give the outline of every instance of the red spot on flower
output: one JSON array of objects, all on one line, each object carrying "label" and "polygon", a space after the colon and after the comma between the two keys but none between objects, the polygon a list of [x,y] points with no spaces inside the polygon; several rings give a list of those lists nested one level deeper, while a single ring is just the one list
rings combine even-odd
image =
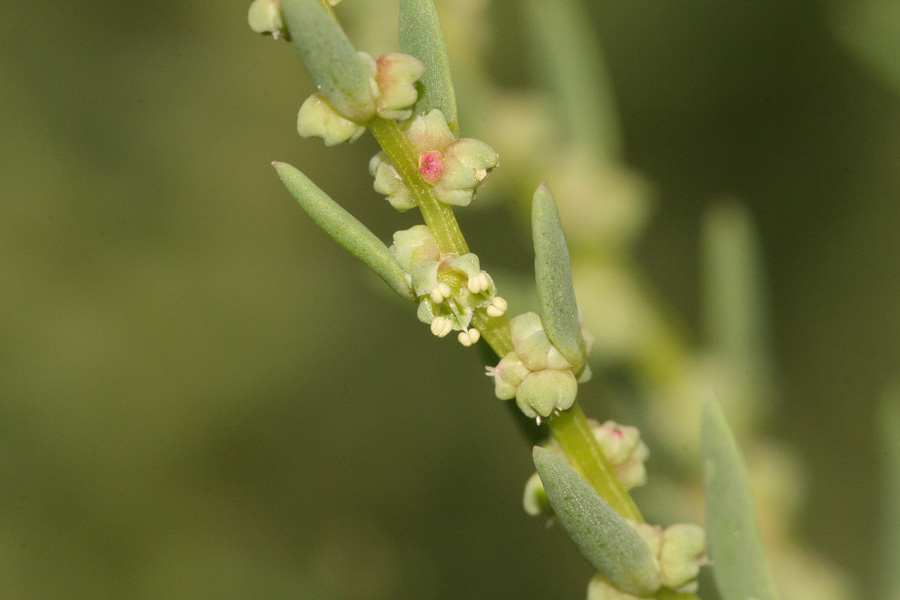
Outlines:
[{"label": "red spot on flower", "polygon": [[419,158],[419,170],[424,180],[429,184],[433,185],[439,181],[443,175],[444,171],[443,158],[442,153],[438,151],[428,151],[422,153]]}]

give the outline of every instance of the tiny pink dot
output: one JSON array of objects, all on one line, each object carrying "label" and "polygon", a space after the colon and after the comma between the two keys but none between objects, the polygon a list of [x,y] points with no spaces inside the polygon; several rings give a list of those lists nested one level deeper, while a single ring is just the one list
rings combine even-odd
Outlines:
[{"label": "tiny pink dot", "polygon": [[443,158],[442,153],[438,151],[428,151],[421,154],[419,160],[419,170],[424,180],[429,184],[433,185],[439,181],[443,175],[444,171]]}]

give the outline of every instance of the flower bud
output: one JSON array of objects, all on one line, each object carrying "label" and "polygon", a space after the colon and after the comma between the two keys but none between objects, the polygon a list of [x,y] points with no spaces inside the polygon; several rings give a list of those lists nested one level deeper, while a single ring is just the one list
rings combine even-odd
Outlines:
[{"label": "flower bud", "polygon": [[707,563],[705,554],[706,548],[705,530],[701,527],[693,524],[675,524],[666,529],[663,536],[659,556],[662,584],[680,593],[691,593],[697,590],[697,578],[700,568]]},{"label": "flower bud", "polygon": [[626,489],[630,489],[646,484],[646,470],[644,464],[649,456],[649,448],[641,441],[639,432],[637,428],[619,425],[612,421],[608,421],[601,425],[591,424],[592,432],[600,445],[618,477]]},{"label": "flower bud", "polygon": [[548,370],[543,370],[530,373],[522,382],[516,390],[516,404],[525,415],[531,418],[548,417],[555,411],[566,410],[572,406],[577,394],[577,383],[574,376],[570,371]]},{"label": "flower bud", "polygon": [[552,515],[553,511],[549,504],[543,484],[538,473],[536,471],[528,480],[525,486],[523,497],[523,507],[526,513],[531,516],[548,515]]},{"label": "flower bud", "polygon": [[525,365],[531,370],[536,371],[546,369],[571,369],[571,365],[550,342],[543,329],[540,317],[536,313],[528,312],[511,319],[510,326],[512,342],[517,354]]},{"label": "flower bud", "polygon": [[[456,140],[440,110],[433,110],[424,116],[418,115],[404,125],[404,134],[418,154],[417,161],[420,175],[427,184],[431,185],[434,196],[441,202],[452,205],[465,206],[471,202],[478,186],[498,163],[498,155],[491,147],[482,142],[469,138]],[[407,66],[402,69],[407,80],[416,72]],[[396,190],[391,188],[390,193],[383,192],[376,180],[376,189],[388,195],[388,199],[393,203],[390,194],[397,194]],[[397,91],[398,96],[407,97],[405,92]],[[391,169],[397,170],[391,163]],[[370,165],[370,171],[375,174]]]},{"label": "flower bud", "polygon": [[412,108],[418,97],[415,82],[424,74],[425,68],[420,61],[409,55],[398,53],[387,53],[377,58],[377,74],[375,78],[379,94],[376,98],[376,112],[384,119],[407,120],[412,114]]},{"label": "flower bud", "polygon": [[503,357],[496,367],[487,367],[487,374],[493,377],[495,382],[495,393],[498,398],[502,400],[508,400],[515,397],[517,388],[531,372],[523,365],[514,352],[510,352]]},{"label": "flower bud", "polygon": [[297,129],[300,136],[306,138],[316,136],[322,137],[326,146],[330,146],[347,141],[355,141],[366,131],[364,127],[346,118],[335,110],[319,92],[308,97],[301,107],[298,114]]},{"label": "flower bud", "polygon": [[399,172],[383,151],[373,157],[369,164],[369,172],[375,178],[374,185],[375,191],[386,196],[386,198],[395,209],[402,212],[415,208],[415,201],[411,193],[405,184]]},{"label": "flower bud", "polygon": [[280,0],[255,0],[251,5],[248,12],[248,22],[250,27],[254,32],[266,35],[272,35],[274,39],[282,38],[288,40],[290,39],[289,35],[283,21],[281,11]]}]

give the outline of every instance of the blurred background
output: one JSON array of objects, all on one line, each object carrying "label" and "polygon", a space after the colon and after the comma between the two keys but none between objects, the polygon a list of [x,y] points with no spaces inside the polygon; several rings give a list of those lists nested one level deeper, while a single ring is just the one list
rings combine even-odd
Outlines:
[{"label": "blurred background", "polygon": [[[591,571],[560,532],[522,513],[521,490],[531,471],[529,444],[483,374],[484,355],[432,336],[403,304],[305,217],[271,171],[272,159],[294,163],[387,242],[393,231],[416,224],[416,214],[397,215],[373,190],[365,165],[376,149],[371,137],[330,149],[295,135],[296,110],[313,89],[292,47],[250,33],[245,0],[125,3],[60,1],[51,4],[0,2],[0,597],[9,599],[304,598],[329,599],[582,598]],[[604,0],[578,4],[601,45],[621,142],[613,161],[639,176],[649,207],[627,248],[629,266],[689,349],[704,344],[704,222],[710,208],[735,197],[758,245],[765,303],[767,408],[752,424],[753,435],[779,442],[798,470],[786,495],[799,497],[789,533],[859,597],[875,597],[881,575],[885,453],[878,436],[878,402],[900,375],[900,167],[900,6],[881,0],[732,3]],[[460,101],[462,133],[502,146],[484,132],[499,128],[490,111],[514,117],[523,104],[497,98],[540,86],[540,51],[518,1],[440,2]],[[507,273],[511,288],[530,272],[530,235],[520,207],[529,192],[510,192],[548,177],[501,152],[501,166],[487,183],[483,204],[459,215],[470,244],[490,272]],[[347,0],[338,11],[357,47],[376,55],[395,48],[395,2]],[[579,394],[582,406],[595,419],[635,416],[630,370],[611,359]],[[666,503],[664,479],[653,477],[638,498],[650,507]],[[540,127],[524,116],[505,125],[506,136]],[[665,464],[668,441],[651,444],[651,463]],[[678,483],[681,497],[701,468],[698,460]],[[549,96],[546,119],[559,116]]]}]

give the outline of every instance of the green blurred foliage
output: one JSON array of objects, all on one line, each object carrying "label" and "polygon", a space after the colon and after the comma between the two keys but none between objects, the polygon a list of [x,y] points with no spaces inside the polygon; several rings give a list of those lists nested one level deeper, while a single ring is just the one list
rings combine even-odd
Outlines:
[{"label": "green blurred foliage", "polygon": [[[0,598],[71,598],[580,598],[591,572],[563,536],[524,516],[520,490],[531,471],[529,450],[481,373],[481,356],[435,339],[357,263],[309,222],[283,189],[268,162],[281,159],[296,164],[384,239],[415,222],[414,214],[398,216],[372,191],[365,164],[376,149],[371,139],[331,149],[294,134],[296,111],[312,87],[291,47],[253,35],[246,26],[247,2],[68,2],[0,5]],[[834,36],[843,5],[821,1],[793,3],[627,2],[604,0],[588,4],[604,47],[621,117],[626,159],[658,187],[657,213],[639,248],[639,262],[690,325],[698,325],[700,215],[711,199],[725,195],[742,197],[758,221],[771,287],[775,360],[784,398],[774,411],[773,430],[796,447],[809,465],[810,495],[804,534],[867,585],[875,579],[878,492],[874,405],[882,387],[900,371],[900,235],[900,96]],[[528,233],[499,205],[460,218],[485,267],[529,268]],[[488,29],[493,71],[512,85],[524,74],[515,2],[498,0]],[[375,32],[395,32],[396,9],[391,2],[363,3],[374,23],[355,16],[346,0],[347,22],[365,50],[386,51]],[[597,387],[585,387],[582,403],[592,416],[609,417]]]}]

